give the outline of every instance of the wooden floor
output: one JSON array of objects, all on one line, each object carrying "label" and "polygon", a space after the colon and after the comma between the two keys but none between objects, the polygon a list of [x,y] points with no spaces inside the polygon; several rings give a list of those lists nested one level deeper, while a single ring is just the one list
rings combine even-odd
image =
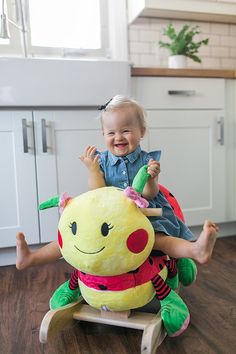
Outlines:
[{"label": "wooden floor", "polygon": [[[139,354],[142,331],[75,321],[74,327],[69,331],[64,331],[56,341],[44,345],[40,344],[38,339],[40,323],[48,308],[48,301],[55,288],[61,283],[68,279],[71,268],[61,260],[53,264],[32,268],[26,271],[17,271],[14,266],[0,267],[0,353],[9,354],[36,354],[40,353],[53,354]],[[191,324],[184,334],[176,338],[166,338],[162,345],[158,348],[157,353],[162,354],[190,354],[194,353],[209,354],[236,354],[236,237],[229,237],[217,240],[213,258],[207,266],[200,266],[197,281],[190,288],[181,288],[181,294],[190,309],[191,317]]]}]

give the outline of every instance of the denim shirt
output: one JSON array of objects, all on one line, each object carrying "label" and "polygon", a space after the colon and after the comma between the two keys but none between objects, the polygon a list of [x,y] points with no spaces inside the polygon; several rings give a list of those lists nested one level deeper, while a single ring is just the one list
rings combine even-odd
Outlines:
[{"label": "denim shirt", "polygon": [[[96,153],[100,155],[99,161],[101,170],[104,174],[105,181],[107,186],[113,186],[119,188],[124,189],[128,186],[131,186],[134,178],[137,173],[142,166],[148,163],[151,158],[157,161],[160,161],[161,151],[146,152],[141,150],[140,146],[138,146],[135,151],[125,156],[121,157],[116,156],[108,151],[101,153],[97,151]],[[160,190],[159,192],[153,199],[149,200],[149,208],[162,208],[163,215],[160,217],[148,217],[155,231],[165,233],[165,234],[190,240],[194,237],[191,232],[183,222],[176,217],[170,205],[164,196]]]},{"label": "denim shirt", "polygon": [[150,159],[160,161],[161,151],[155,151],[148,153],[141,150],[140,146],[138,146],[135,151],[129,154],[124,157],[118,157],[114,155],[110,152],[106,151],[100,154],[100,167],[104,175],[105,180],[107,186],[114,186],[119,188],[124,189],[128,186],[131,186],[134,178],[137,173],[142,166],[148,163]]}]

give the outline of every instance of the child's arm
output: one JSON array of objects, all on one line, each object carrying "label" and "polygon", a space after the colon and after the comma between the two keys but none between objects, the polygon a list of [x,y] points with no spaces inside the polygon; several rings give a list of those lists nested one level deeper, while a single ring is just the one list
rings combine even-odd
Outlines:
[{"label": "child's arm", "polygon": [[16,267],[20,270],[25,269],[31,266],[43,264],[52,262],[62,257],[58,243],[55,241],[48,244],[34,251],[30,250],[26,241],[23,233],[18,233],[16,236],[17,241],[16,248]]},{"label": "child's arm", "polygon": [[98,158],[99,160],[99,155],[95,155],[96,150],[96,146],[87,146],[84,152],[80,157],[80,159],[85,165],[88,169],[88,184],[89,190],[92,190],[98,188],[105,187],[106,185],[105,180],[99,165]]},{"label": "child's arm", "polygon": [[159,162],[152,159],[151,159],[148,164],[148,168],[147,171],[150,175],[150,177],[147,182],[145,186],[142,194],[144,198],[149,199],[151,199],[157,195],[159,191],[158,182],[158,178],[160,171],[160,164]]}]

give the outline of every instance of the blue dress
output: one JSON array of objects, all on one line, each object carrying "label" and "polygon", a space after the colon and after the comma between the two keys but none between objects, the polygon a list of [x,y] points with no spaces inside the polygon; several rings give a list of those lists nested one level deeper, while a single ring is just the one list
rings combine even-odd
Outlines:
[{"label": "blue dress", "polygon": [[[160,161],[161,151],[146,152],[141,150],[139,145],[134,152],[122,157],[117,157],[108,151],[102,152],[104,153],[96,152],[101,156],[99,161],[101,170],[104,174],[105,181],[107,186],[113,186],[119,188],[124,189],[128,186],[131,186],[134,178],[136,174],[143,165],[147,164],[150,159]],[[173,236],[189,240],[193,240],[193,235],[187,226],[174,214],[173,210],[161,191],[152,199],[149,201],[149,207],[154,208],[162,208],[163,214],[161,217],[148,217],[153,226],[155,232],[161,232]]]}]

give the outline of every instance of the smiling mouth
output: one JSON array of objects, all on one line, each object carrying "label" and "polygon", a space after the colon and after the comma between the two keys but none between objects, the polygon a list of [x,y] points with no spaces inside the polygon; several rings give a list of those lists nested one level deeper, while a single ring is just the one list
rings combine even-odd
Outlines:
[{"label": "smiling mouth", "polygon": [[119,148],[123,148],[127,146],[129,144],[122,143],[124,144],[120,143],[122,144],[115,144],[115,147]]},{"label": "smiling mouth", "polygon": [[74,245],[75,248],[80,252],[86,254],[96,254],[101,252],[105,247],[106,246],[103,247],[99,250],[95,252],[86,252],[81,250],[76,246]]}]

